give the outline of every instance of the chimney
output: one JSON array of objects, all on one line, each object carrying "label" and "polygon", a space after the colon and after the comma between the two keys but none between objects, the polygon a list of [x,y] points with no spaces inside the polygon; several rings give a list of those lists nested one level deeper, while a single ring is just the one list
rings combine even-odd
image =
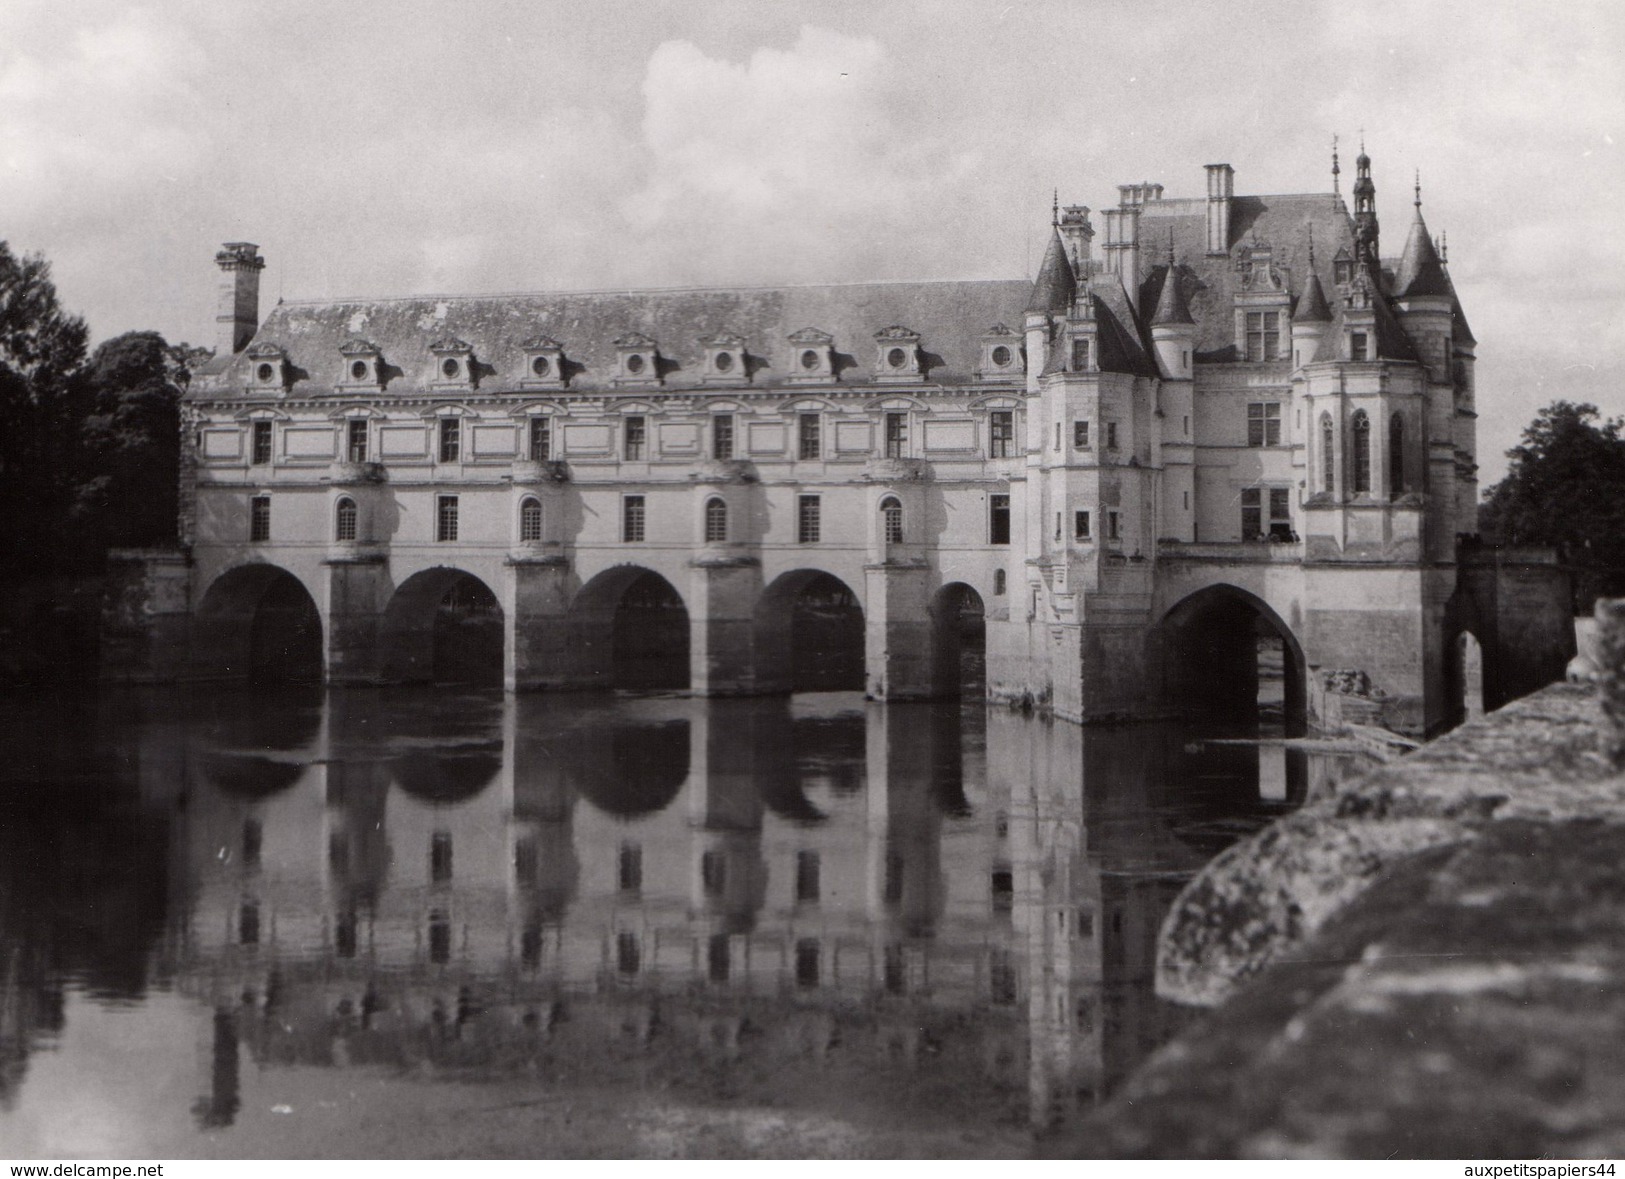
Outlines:
[{"label": "chimney", "polygon": [[1229,164],[1211,164],[1206,166],[1207,180],[1207,252],[1209,256],[1228,254],[1230,242],[1231,203],[1233,196],[1234,170]]},{"label": "chimney", "polygon": [[1067,245],[1068,256],[1073,265],[1075,275],[1081,281],[1089,272],[1091,265],[1091,245],[1095,232],[1089,218],[1090,209],[1086,206],[1068,206],[1063,211],[1059,224],[1060,231]]},{"label": "chimney", "polygon": [[256,244],[245,242],[227,242],[215,257],[221,272],[217,303],[217,332],[216,355],[225,356],[242,351],[253,337],[258,327],[259,275],[265,264]]}]

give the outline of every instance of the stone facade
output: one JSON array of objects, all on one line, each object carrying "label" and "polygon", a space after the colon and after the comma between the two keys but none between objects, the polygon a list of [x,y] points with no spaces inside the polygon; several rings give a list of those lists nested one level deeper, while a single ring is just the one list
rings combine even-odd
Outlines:
[{"label": "stone facade", "polygon": [[797,596],[826,574],[862,616],[864,689],[876,698],[925,698],[952,689],[956,627],[971,614],[984,619],[989,693],[1079,720],[1149,713],[1193,687],[1240,630],[1279,634],[1287,653],[1291,720],[1302,721],[1309,681],[1330,671],[1364,671],[1397,727],[1429,731],[1454,721],[1452,657],[1463,617],[1457,592],[1456,538],[1475,527],[1474,337],[1417,205],[1402,257],[1381,256],[1369,159],[1361,153],[1352,211],[1339,195],[1236,196],[1230,167],[1209,165],[1205,198],[1166,199],[1161,185],[1123,185],[1097,257],[1088,208],[1059,209],[1038,280],[279,303],[254,330],[258,250],[241,242],[222,250],[221,347],[185,401],[196,479],[188,494],[194,673],[244,672],[272,583],[291,576],[315,607],[324,677],[337,684],[423,679],[435,673],[435,624],[461,579],[476,578],[503,630],[503,682],[511,689],[614,684],[617,632],[629,599],[661,603],[686,631],[687,688],[701,695],[782,691],[795,681]]}]

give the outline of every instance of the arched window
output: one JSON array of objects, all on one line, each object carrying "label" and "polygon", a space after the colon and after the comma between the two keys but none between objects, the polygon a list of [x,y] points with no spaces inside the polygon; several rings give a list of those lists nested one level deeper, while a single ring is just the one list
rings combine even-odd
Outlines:
[{"label": "arched window", "polygon": [[1364,410],[1358,410],[1353,416],[1351,424],[1353,449],[1353,494],[1370,494],[1371,487],[1370,421]]},{"label": "arched window", "polygon": [[727,505],[721,498],[713,497],[706,502],[704,512],[705,541],[709,543],[724,542],[728,539],[728,516]]},{"label": "arched window", "polygon": [[1321,420],[1322,489],[1329,494],[1335,490],[1335,428],[1330,413],[1323,413]]},{"label": "arched window", "polygon": [[520,542],[538,542],[542,540],[543,522],[542,506],[535,497],[526,497],[522,502],[520,508]]},{"label": "arched window", "polygon": [[358,512],[356,502],[348,497],[341,497],[337,502],[335,510],[335,540],[340,541],[353,541],[357,539],[358,529]]},{"label": "arched window", "polygon": [[880,504],[885,543],[890,544],[903,543],[903,514],[901,502],[894,497],[888,497]]},{"label": "arched window", "polygon": [[1404,425],[1402,416],[1396,412],[1390,419],[1388,464],[1389,472],[1389,491],[1391,496],[1397,496],[1405,492]]}]

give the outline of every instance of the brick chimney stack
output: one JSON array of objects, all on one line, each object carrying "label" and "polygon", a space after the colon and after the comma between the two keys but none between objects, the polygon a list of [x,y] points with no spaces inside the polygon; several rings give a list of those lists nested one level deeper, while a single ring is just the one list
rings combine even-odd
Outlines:
[{"label": "brick chimney stack", "polygon": [[256,244],[245,242],[224,243],[215,260],[221,271],[217,303],[216,355],[222,357],[242,351],[254,336],[258,326],[259,278],[265,264]]},{"label": "brick chimney stack", "polygon": [[1228,164],[1211,164],[1206,166],[1207,178],[1207,252],[1208,256],[1228,254],[1230,245],[1231,205],[1233,199],[1234,169]]}]

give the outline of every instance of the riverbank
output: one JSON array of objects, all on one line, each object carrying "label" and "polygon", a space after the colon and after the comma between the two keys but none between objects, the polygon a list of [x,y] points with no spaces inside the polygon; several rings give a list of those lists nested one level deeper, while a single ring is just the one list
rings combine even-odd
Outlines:
[{"label": "riverbank", "polygon": [[1594,688],[1556,684],[1362,777],[1346,782],[1216,859],[1176,901],[1163,927],[1158,968],[1158,994],[1185,1004],[1215,1008],[1151,1058],[1108,1104],[1045,1142],[1046,1154],[1093,1157],[1596,1157],[1625,1152],[1625,777],[1601,754],[1603,714]]}]

